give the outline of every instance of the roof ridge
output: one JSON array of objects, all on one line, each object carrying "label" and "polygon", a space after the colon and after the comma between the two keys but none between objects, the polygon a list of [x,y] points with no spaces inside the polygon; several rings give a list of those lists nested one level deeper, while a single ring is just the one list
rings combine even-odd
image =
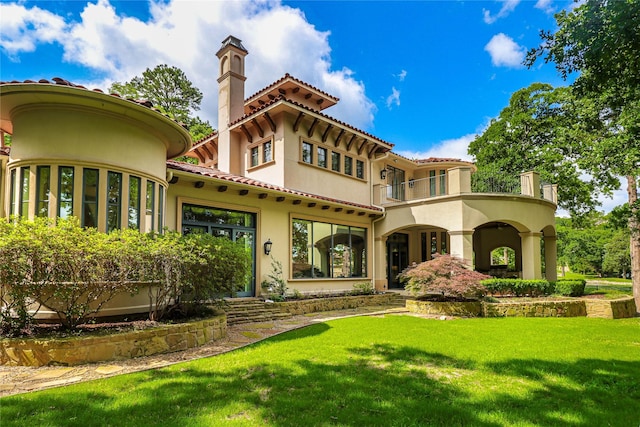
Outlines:
[{"label": "roof ridge", "polygon": [[248,97],[244,100],[245,104],[251,99],[254,98],[260,94],[265,92],[274,87],[285,81],[286,79],[290,79],[296,82],[306,86],[332,99],[337,103],[339,100],[339,98],[324,91],[320,89],[315,86],[293,76],[287,72],[284,76]]}]

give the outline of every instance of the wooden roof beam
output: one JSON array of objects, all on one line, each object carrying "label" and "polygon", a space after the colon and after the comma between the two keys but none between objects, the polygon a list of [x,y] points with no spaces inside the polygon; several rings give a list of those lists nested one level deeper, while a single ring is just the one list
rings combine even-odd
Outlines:
[{"label": "wooden roof beam", "polygon": [[358,149],[358,155],[361,155],[362,152],[367,143],[368,142],[366,138],[364,138],[359,148]]},{"label": "wooden roof beam", "polygon": [[241,129],[247,138],[248,142],[251,143],[252,143],[253,139],[252,136],[246,127],[245,124],[242,124],[241,127]]},{"label": "wooden roof beam", "polygon": [[207,154],[209,159],[213,159],[213,154],[206,145],[202,145],[201,147]]},{"label": "wooden roof beam", "polygon": [[335,147],[338,147],[343,136],[345,132],[345,130],[343,129],[341,129],[340,132],[335,141],[334,144]]},{"label": "wooden roof beam", "polygon": [[377,148],[377,144],[374,143],[372,147],[369,151],[368,154],[368,158],[371,159],[375,152]]},{"label": "wooden roof beam", "polygon": [[334,125],[329,124],[325,130],[322,136],[322,142],[325,143],[331,130],[333,126]]},{"label": "wooden roof beam", "polygon": [[356,137],[356,136],[354,133],[350,140],[347,146],[347,151],[350,151],[353,144],[354,144]]},{"label": "wooden roof beam", "polygon": [[198,148],[194,150],[194,151],[201,163],[204,163],[205,161],[205,157],[200,153],[199,148]]},{"label": "wooden roof beam", "polygon": [[258,133],[261,139],[262,138],[264,137],[264,132],[262,128],[258,122],[256,118],[252,118],[252,123],[257,130]]},{"label": "wooden roof beam", "polygon": [[302,119],[304,117],[305,113],[303,112],[299,112],[299,114],[294,123],[293,128],[294,132],[297,132]]},{"label": "wooden roof beam", "polygon": [[276,125],[272,118],[270,116],[268,112],[264,112],[264,114],[263,114],[272,132],[276,133]]},{"label": "wooden roof beam", "polygon": [[309,129],[308,133],[308,137],[310,138],[312,137],[316,126],[319,120],[318,118],[314,118],[314,119]]}]

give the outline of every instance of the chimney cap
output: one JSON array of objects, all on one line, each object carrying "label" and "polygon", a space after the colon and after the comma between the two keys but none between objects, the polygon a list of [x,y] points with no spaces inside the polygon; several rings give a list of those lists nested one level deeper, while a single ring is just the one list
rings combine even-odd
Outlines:
[{"label": "chimney cap", "polygon": [[246,49],[242,44],[241,40],[234,36],[230,35],[222,42],[222,45],[220,49],[220,51],[226,48],[227,47],[232,46],[244,52],[249,53]]}]

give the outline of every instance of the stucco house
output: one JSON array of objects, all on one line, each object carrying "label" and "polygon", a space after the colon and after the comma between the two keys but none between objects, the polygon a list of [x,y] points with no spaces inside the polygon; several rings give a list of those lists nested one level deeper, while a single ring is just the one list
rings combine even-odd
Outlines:
[{"label": "stucco house", "polygon": [[[392,152],[394,145],[328,115],[339,99],[288,74],[248,98],[244,93],[246,50],[239,39],[229,36],[218,51],[218,131],[200,141],[191,141],[187,130],[146,103],[80,87],[61,79],[0,83],[0,129],[12,136],[11,147],[0,147],[0,218],[11,215],[61,217],[77,215],[83,225],[106,231],[127,226],[144,231],[166,228],[190,232],[199,230],[243,242],[253,255],[253,276],[238,296],[259,296],[261,283],[270,272],[272,258],[281,262],[289,287],[303,293],[351,290],[356,283],[370,282],[380,291],[400,286],[395,276],[409,264],[430,259],[434,253],[449,253],[464,258],[477,270],[492,272],[491,251],[502,246],[514,250],[517,276],[556,279],[555,185],[541,185],[535,172],[522,173],[519,189],[508,193],[472,191],[473,163],[447,158],[409,159]],[[197,165],[172,160],[184,154],[197,159]]]}]

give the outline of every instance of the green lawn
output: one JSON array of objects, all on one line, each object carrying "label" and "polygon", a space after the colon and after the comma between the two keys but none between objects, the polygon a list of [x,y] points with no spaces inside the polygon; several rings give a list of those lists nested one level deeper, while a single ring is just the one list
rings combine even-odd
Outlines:
[{"label": "green lawn", "polygon": [[124,376],[0,399],[0,424],[4,426],[200,426],[215,425],[282,426],[605,426],[640,426],[640,318],[615,320],[579,318],[529,318],[433,320],[402,316],[346,318],[316,325],[274,337],[252,346],[220,356]]}]

